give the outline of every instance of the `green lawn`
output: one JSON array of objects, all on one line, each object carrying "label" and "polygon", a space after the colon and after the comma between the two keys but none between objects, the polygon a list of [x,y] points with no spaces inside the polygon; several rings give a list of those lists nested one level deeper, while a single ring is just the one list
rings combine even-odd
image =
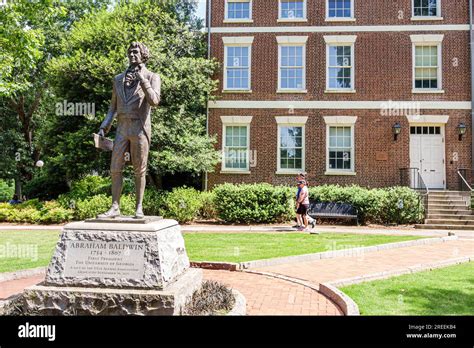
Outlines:
[{"label": "green lawn", "polygon": [[[185,239],[187,251],[191,261],[219,261],[238,262],[319,252],[323,251],[336,250],[416,239],[421,238],[414,236],[386,236],[372,235],[327,233],[320,235],[314,235],[294,233],[277,233],[273,234],[263,233],[185,233]],[[44,266],[48,265],[59,236],[60,231],[0,231],[0,272],[9,272],[17,270]],[[25,251],[21,255],[12,254],[11,247],[21,248]]]},{"label": "green lawn", "polygon": [[474,262],[463,264],[435,270],[400,276],[388,279],[369,282],[340,288],[357,303],[362,315],[474,315]]},{"label": "green lawn", "polygon": [[421,238],[414,236],[392,236],[326,233],[319,235],[314,235],[295,233],[278,233],[272,234],[252,233],[185,233],[186,246],[190,259],[194,261],[218,261],[239,262],[288,256],[359,247],[417,239]]}]

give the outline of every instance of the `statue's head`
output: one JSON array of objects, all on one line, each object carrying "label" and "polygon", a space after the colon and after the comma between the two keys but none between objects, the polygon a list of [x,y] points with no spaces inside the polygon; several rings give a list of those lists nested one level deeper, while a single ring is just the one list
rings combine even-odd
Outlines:
[{"label": "statue's head", "polygon": [[142,43],[138,42],[132,42],[129,47],[127,51],[127,55],[129,60],[129,64],[132,65],[136,65],[144,63],[146,63],[149,58],[149,51],[147,47]]}]

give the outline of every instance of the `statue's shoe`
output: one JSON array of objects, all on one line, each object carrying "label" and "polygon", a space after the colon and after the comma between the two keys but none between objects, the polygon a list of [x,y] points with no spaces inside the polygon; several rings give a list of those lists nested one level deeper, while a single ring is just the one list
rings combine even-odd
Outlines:
[{"label": "statue's shoe", "polygon": [[122,214],[120,214],[120,210],[113,207],[106,212],[97,216],[97,218],[101,219],[102,218],[113,218],[118,217]]},{"label": "statue's shoe", "polygon": [[140,207],[141,208],[137,208],[135,214],[135,218],[144,218],[144,214],[142,208]]}]

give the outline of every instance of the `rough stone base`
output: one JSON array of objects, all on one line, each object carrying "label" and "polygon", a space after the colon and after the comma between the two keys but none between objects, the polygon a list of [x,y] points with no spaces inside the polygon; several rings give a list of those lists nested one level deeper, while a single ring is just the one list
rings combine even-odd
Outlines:
[{"label": "rough stone base", "polygon": [[169,315],[181,315],[185,305],[195,291],[201,286],[202,278],[202,269],[188,269],[178,279],[163,290],[119,289],[75,287],[62,287],[39,285],[26,288],[24,294],[25,311],[30,315],[105,315],[133,315],[146,316]]}]

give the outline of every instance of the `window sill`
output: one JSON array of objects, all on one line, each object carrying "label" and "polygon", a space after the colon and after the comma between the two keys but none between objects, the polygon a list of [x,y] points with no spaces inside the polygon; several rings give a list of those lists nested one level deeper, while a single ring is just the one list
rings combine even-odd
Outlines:
[{"label": "window sill", "polygon": [[434,17],[427,16],[423,16],[415,17],[417,16],[412,16],[411,19],[413,21],[440,21],[445,19],[443,17],[433,16]]},{"label": "window sill", "polygon": [[304,169],[299,169],[295,170],[279,170],[274,173],[277,175],[296,175],[300,173],[304,172]]},{"label": "window sill", "polygon": [[446,92],[443,90],[419,90],[413,89],[412,92],[414,94],[443,94]]},{"label": "window sill", "polygon": [[222,93],[237,93],[241,94],[252,93],[252,90],[222,90]]},{"label": "window sill", "polygon": [[307,93],[307,90],[277,90],[276,93],[281,93],[285,94],[283,93],[289,94],[300,93],[302,94]]},{"label": "window sill", "polygon": [[328,22],[355,22],[356,20],[355,18],[351,17],[333,17],[329,18],[326,18],[325,21]]},{"label": "window sill", "polygon": [[337,93],[356,93],[356,90],[325,90],[324,93],[332,94]]},{"label": "window sill", "polygon": [[253,19],[225,19],[224,18],[223,23],[253,23]]},{"label": "window sill", "polygon": [[277,22],[279,23],[283,23],[300,22],[308,22],[308,19],[304,18],[299,18],[287,19],[281,18],[283,19],[277,19]]},{"label": "window sill", "polygon": [[251,174],[251,171],[243,171],[227,170],[222,170],[221,169],[220,174],[241,174],[246,175]]},{"label": "window sill", "polygon": [[332,176],[356,176],[356,172],[339,171],[335,171],[329,170],[325,172],[325,175]]}]

